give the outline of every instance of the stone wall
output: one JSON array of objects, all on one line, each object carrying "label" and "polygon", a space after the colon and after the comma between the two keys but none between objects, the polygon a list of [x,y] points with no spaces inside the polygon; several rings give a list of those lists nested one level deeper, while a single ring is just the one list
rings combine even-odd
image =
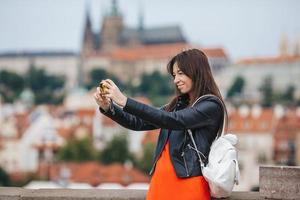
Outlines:
[{"label": "stone wall", "polygon": [[[115,190],[93,189],[41,189],[33,190],[20,188],[0,187],[0,199],[3,200],[144,200],[146,196],[147,191],[143,190],[133,190],[129,189],[125,190]],[[300,200],[300,167],[291,167],[283,166],[285,167],[273,166],[262,166],[260,169],[259,181],[260,180],[260,192],[233,192],[231,196],[226,200],[246,200],[269,199],[289,199]]]},{"label": "stone wall", "polygon": [[[0,188],[0,199],[3,200],[144,200],[146,195],[147,191],[143,190],[115,190],[93,189],[84,189],[80,190],[80,189],[75,190],[69,189],[44,189],[32,190],[17,188]],[[255,200],[259,199],[259,192],[234,192],[230,198],[227,198],[227,200]]]}]

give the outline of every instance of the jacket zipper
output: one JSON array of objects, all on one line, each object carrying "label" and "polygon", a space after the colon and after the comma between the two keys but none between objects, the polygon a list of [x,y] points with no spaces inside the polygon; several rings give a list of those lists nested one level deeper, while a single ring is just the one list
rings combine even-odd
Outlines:
[{"label": "jacket zipper", "polygon": [[[149,175],[153,175],[152,174],[156,166],[156,164],[159,158],[160,157],[163,150],[162,148],[162,150],[159,154],[159,155],[156,159],[149,173]],[[184,162],[187,175],[188,177],[189,175],[187,165],[184,155],[184,153],[183,151],[181,155],[183,158]],[[198,97],[192,105],[192,107],[196,104],[201,97]],[[186,141],[186,133],[185,135],[185,143]],[[168,134],[170,134],[171,130],[170,129]],[[164,145],[165,146],[167,141],[169,140],[167,140]],[[207,96],[209,96],[208,94]]]},{"label": "jacket zipper", "polygon": [[[151,171],[150,169],[149,175],[153,175],[152,174],[156,166],[156,164],[161,155],[163,150],[162,150],[159,155],[156,159],[153,165],[152,166]],[[165,147],[165,144],[164,145]]]},{"label": "jacket zipper", "polygon": [[188,176],[189,176],[187,164],[185,158],[184,153],[183,151],[181,155],[183,158],[186,172],[187,177]]},{"label": "jacket zipper", "polygon": [[[159,153],[159,155],[156,159],[149,173],[149,175],[152,175],[153,171],[154,171],[156,164],[159,158],[160,157],[163,150]],[[189,176],[187,164],[184,156],[184,152],[183,151],[181,155],[183,158],[184,162],[187,175],[188,176]],[[202,96],[200,97],[198,97],[192,105],[191,107],[192,107],[202,98],[204,97]],[[203,95],[206,96],[214,96],[212,95]],[[186,133],[185,135],[185,143],[186,141]],[[166,142],[164,145],[165,147]],[[167,139],[166,143],[168,141]],[[170,133],[170,130],[169,131]]]},{"label": "jacket zipper", "polygon": [[[153,175],[152,174],[156,166],[156,164],[161,155],[163,150],[162,150],[159,155],[156,159],[149,173],[149,175]],[[165,142],[164,147],[166,144]]]},{"label": "jacket zipper", "polygon": [[152,174],[156,165],[157,160],[156,159],[149,173],[149,175],[153,175]]}]

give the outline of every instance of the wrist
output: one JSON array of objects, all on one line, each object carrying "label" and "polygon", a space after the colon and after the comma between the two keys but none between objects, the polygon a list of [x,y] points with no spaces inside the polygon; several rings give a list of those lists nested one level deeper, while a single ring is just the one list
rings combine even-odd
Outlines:
[{"label": "wrist", "polygon": [[105,106],[100,107],[106,112],[109,110],[109,105],[105,105]]},{"label": "wrist", "polygon": [[101,112],[104,113],[108,112],[109,108],[110,107],[103,106],[99,106]]},{"label": "wrist", "polygon": [[127,102],[127,98],[124,94],[124,96],[120,104],[121,107],[125,107],[125,106]]}]

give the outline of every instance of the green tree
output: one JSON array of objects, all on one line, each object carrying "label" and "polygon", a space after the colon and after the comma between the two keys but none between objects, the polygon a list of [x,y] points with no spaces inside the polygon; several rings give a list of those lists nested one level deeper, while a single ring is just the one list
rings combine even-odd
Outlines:
[{"label": "green tree", "polygon": [[271,107],[273,104],[274,95],[273,86],[273,80],[271,76],[267,76],[264,80],[262,86],[259,88],[261,93],[262,93],[262,106],[267,107]]},{"label": "green tree", "polygon": [[6,171],[0,167],[0,186],[10,186],[11,183],[10,178]]},{"label": "green tree", "polygon": [[98,68],[96,69],[92,69],[89,73],[89,80],[85,85],[86,88],[89,89],[94,88],[92,87],[98,86],[100,81],[107,78],[108,76],[107,72],[103,69],[98,69]]},{"label": "green tree", "polygon": [[126,135],[116,135],[118,136],[114,136],[113,138],[107,145],[103,150],[100,155],[100,161],[105,164],[110,164],[116,162],[123,163],[128,160],[134,161],[134,158],[130,152],[129,153],[128,143]]},{"label": "green tree", "polygon": [[138,92],[150,98],[154,105],[158,106],[165,103],[166,99],[170,97],[170,95],[172,95],[174,90],[171,78],[171,76],[166,75],[162,75],[160,72],[156,71],[152,72],[154,73],[148,74],[143,74],[141,80],[141,82],[138,88]]},{"label": "green tree", "polygon": [[293,85],[289,85],[286,90],[286,91],[283,92],[282,97],[282,101],[286,104],[296,104],[296,101],[294,95],[295,91],[295,87]]},{"label": "green tree", "polygon": [[94,160],[96,159],[96,151],[93,146],[92,141],[91,139],[86,137],[87,138],[79,139],[81,140],[76,139],[72,139],[68,141],[66,145],[60,149],[57,155],[57,159],[60,161],[73,161],[80,162]]},{"label": "green tree", "polygon": [[19,75],[13,72],[10,72],[6,70],[2,70],[4,71],[0,71],[0,84],[2,84],[12,89],[20,91],[24,88],[23,83],[24,85],[24,81],[22,77],[22,76]]},{"label": "green tree", "polygon": [[239,76],[237,76],[233,82],[233,83],[228,91],[227,96],[227,98],[229,98],[233,97],[237,95],[241,95],[243,91],[245,85],[245,81],[243,77]]},{"label": "green tree", "polygon": [[38,69],[33,65],[31,65],[26,75],[26,85],[30,88],[35,92],[39,92],[45,89],[49,89],[53,91],[53,90],[60,89],[64,87],[65,79],[65,77],[63,76],[50,75],[46,73],[44,69]]},{"label": "green tree", "polygon": [[35,93],[41,91],[45,88],[46,84],[46,78],[47,80],[46,74],[44,70],[45,69],[38,69],[33,65],[32,64],[27,72],[26,77],[26,86],[27,86],[32,89],[33,92]]},{"label": "green tree", "polygon": [[85,87],[88,89],[90,89],[98,86],[101,80],[106,79],[110,79],[114,81],[115,83],[120,89],[124,87],[123,83],[115,76],[107,72],[106,70],[98,68],[94,68],[96,69],[92,69],[89,73],[89,75],[87,83],[85,83]]},{"label": "green tree", "polygon": [[55,104],[61,103],[64,97],[64,94],[63,90],[64,88],[65,80],[64,76],[60,76],[52,75],[47,74],[44,69],[38,69],[33,65],[31,65],[25,77],[26,82],[26,86],[28,87],[32,90],[35,95],[35,102],[38,104],[44,103]]},{"label": "green tree", "polygon": [[296,103],[297,106],[300,106],[300,99],[298,99]]},{"label": "green tree", "polygon": [[153,158],[155,149],[155,144],[149,142],[143,146],[143,155],[141,159],[139,161],[138,159],[137,167],[143,171],[147,173],[151,170],[153,162]]},{"label": "green tree", "polygon": [[282,104],[288,106],[292,106],[297,105],[297,101],[294,96],[295,88],[294,86],[290,85],[285,89],[287,90],[283,91],[280,91],[274,92],[273,97],[273,102],[281,103]]},{"label": "green tree", "polygon": [[130,96],[134,96],[138,94],[139,93],[139,89],[137,85],[135,84],[134,83],[132,79],[128,80],[124,85],[124,89],[123,92]]},{"label": "green tree", "polygon": [[13,72],[11,72],[6,70],[2,70],[4,71],[0,71],[0,93],[3,97],[5,102],[13,102],[19,95],[24,88],[24,81],[23,77]]}]

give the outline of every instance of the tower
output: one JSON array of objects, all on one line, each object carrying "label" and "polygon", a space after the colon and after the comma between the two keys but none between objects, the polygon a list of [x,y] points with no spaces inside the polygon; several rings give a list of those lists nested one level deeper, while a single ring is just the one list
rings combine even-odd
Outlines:
[{"label": "tower", "polygon": [[297,37],[296,37],[293,46],[294,44],[293,55],[298,57],[299,55],[300,57],[300,40],[299,36]]},{"label": "tower", "polygon": [[288,54],[288,40],[286,35],[284,34],[282,34],[280,44],[280,48],[279,46],[280,50],[280,56],[287,56]]},{"label": "tower", "polygon": [[100,45],[101,51],[108,52],[112,50],[119,45],[120,37],[123,27],[123,18],[120,12],[118,7],[117,0],[112,0],[112,3],[110,12],[104,17],[100,34],[101,34],[100,39],[101,37],[101,43]]},{"label": "tower", "polygon": [[138,31],[143,31],[144,29],[144,14],[142,2],[140,2],[139,10],[138,23]]},{"label": "tower", "polygon": [[94,50],[94,45],[93,34],[91,21],[90,16],[90,7],[88,3],[86,3],[85,19],[85,23],[83,37],[81,54],[82,56],[86,56],[93,52]]},{"label": "tower", "polygon": [[94,40],[94,36],[92,28],[92,25],[90,17],[90,5],[88,1],[86,1],[85,12],[84,30],[83,33],[82,43],[80,55],[77,65],[77,80],[76,87],[82,87],[86,78],[84,63],[85,58],[92,54],[94,52],[95,52]]}]

